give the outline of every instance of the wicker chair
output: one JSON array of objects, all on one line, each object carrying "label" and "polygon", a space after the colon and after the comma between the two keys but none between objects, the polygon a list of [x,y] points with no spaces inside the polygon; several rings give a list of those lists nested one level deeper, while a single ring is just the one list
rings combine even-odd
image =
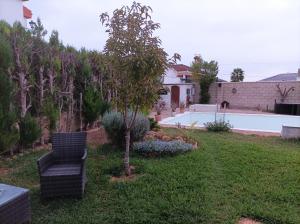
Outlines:
[{"label": "wicker chair", "polygon": [[40,178],[41,198],[47,198],[59,196],[72,196],[82,198],[84,193],[85,185],[87,181],[86,175],[85,162],[87,156],[86,143],[86,132],[76,132],[72,133],[54,133],[52,137],[52,151],[43,156],[37,161]]}]

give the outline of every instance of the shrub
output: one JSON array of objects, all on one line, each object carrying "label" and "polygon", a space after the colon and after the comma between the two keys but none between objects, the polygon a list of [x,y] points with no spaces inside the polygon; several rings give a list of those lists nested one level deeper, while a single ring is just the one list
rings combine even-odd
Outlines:
[{"label": "shrub", "polygon": [[29,115],[27,115],[21,120],[20,125],[20,143],[23,147],[27,147],[34,143],[41,135],[41,130],[37,122],[34,118]]},{"label": "shrub", "polygon": [[103,117],[105,113],[109,112],[111,109],[111,104],[110,103],[106,101],[102,101],[100,111],[100,115]]},{"label": "shrub", "polygon": [[219,132],[228,132],[234,127],[228,122],[223,121],[219,120],[221,121],[208,122],[204,124],[204,125],[208,131]]},{"label": "shrub", "polygon": [[149,120],[150,126],[150,130],[160,129],[160,126],[159,126],[157,121],[153,118],[148,118]]},{"label": "shrub", "polygon": [[5,151],[11,149],[13,145],[17,143],[19,139],[19,134],[18,130],[15,125],[17,122],[16,109],[13,104],[13,93],[14,89],[12,84],[7,75],[6,75],[0,70],[0,152]]},{"label": "shrub", "polygon": [[165,155],[173,155],[181,153],[184,153],[192,150],[193,148],[192,144],[191,144],[176,140],[172,141],[152,140],[147,140],[149,141],[138,142],[134,143],[133,146],[134,151],[135,151],[142,154],[150,156],[152,155],[156,156]]},{"label": "shrub", "polygon": [[99,91],[91,87],[89,87],[85,90],[83,98],[83,115],[85,119],[86,124],[91,124],[96,121],[99,117],[100,115],[103,116],[110,109],[110,105],[109,103],[102,100],[102,97]]},{"label": "shrub", "polygon": [[54,101],[50,98],[46,100],[43,107],[43,112],[45,115],[49,120],[49,131],[51,132],[56,129],[57,121],[59,117],[59,111],[57,107],[55,106]]},{"label": "shrub", "polygon": [[18,142],[19,138],[19,132],[15,125],[13,124],[16,124],[16,117],[14,113],[3,113],[3,111],[0,107],[0,152],[9,150],[13,146]]},{"label": "shrub", "polygon": [[12,63],[12,50],[10,46],[10,43],[0,31],[0,73],[2,69],[3,72],[6,72],[9,67]]},{"label": "shrub", "polygon": [[[120,146],[124,144],[125,142],[125,126],[122,114],[118,112],[110,112],[108,113],[107,113],[103,116],[102,123],[108,135],[108,136],[112,142]],[[149,119],[142,115],[143,114],[138,113],[137,115],[130,134],[131,134],[131,142],[142,140],[145,135],[150,129],[150,124]],[[131,112],[129,116],[133,116]]]}]

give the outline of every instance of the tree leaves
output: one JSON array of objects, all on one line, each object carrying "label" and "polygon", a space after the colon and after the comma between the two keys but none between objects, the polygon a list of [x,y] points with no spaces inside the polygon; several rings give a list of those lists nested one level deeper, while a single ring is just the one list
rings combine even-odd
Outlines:
[{"label": "tree leaves", "polygon": [[244,71],[240,68],[235,68],[231,74],[231,82],[242,82],[244,79]]}]

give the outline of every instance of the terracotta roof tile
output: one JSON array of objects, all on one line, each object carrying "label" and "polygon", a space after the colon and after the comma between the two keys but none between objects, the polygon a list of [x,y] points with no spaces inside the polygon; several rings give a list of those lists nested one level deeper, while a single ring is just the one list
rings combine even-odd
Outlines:
[{"label": "terracotta roof tile", "polygon": [[178,72],[186,71],[190,71],[191,68],[188,66],[182,64],[178,64],[170,66]]},{"label": "terracotta roof tile", "polygon": [[33,18],[32,17],[32,13],[31,10],[24,6],[23,7],[23,12],[24,18],[29,19]]}]

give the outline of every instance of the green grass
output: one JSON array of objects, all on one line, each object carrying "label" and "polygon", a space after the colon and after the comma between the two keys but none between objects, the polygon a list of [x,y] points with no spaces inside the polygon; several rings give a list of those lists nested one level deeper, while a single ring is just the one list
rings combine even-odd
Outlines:
[{"label": "green grass", "polygon": [[[10,162],[1,162],[1,165],[13,168],[13,173],[0,177],[0,182],[8,183],[30,188],[33,214],[33,223],[71,223],[157,223],[236,223],[239,218],[243,216],[250,217],[261,220],[265,223],[300,223],[300,141],[284,141],[276,137],[268,137],[247,136],[231,133],[213,133],[196,131],[179,131],[199,141],[200,149],[180,156],[151,159],[146,159],[136,155],[132,156],[131,161],[141,175],[134,181],[113,183],[109,181],[111,173],[117,173],[122,162],[122,152],[111,149],[107,146],[97,150],[89,150],[87,170],[89,180],[84,198],[80,200],[72,199],[58,199],[47,201],[40,201],[39,194],[39,181],[36,166],[36,159],[45,152],[37,152],[26,155]],[[177,134],[178,130],[172,129],[166,129],[171,134]]]}]

